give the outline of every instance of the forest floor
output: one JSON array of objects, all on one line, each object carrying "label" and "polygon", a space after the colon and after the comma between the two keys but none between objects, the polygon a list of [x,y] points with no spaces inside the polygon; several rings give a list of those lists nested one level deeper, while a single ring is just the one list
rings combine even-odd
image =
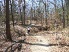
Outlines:
[{"label": "forest floor", "polygon": [[[31,33],[33,35],[29,36],[26,36],[26,38],[25,42],[28,42],[26,43],[22,43],[22,48],[20,52],[69,52],[69,28],[66,28],[61,31],[56,31],[58,32],[52,31],[41,31],[37,33],[33,33],[35,34]],[[13,40],[19,41],[17,40],[23,40],[24,38],[24,36],[23,35],[20,37],[18,36],[19,34],[15,32],[16,31],[22,34],[27,34],[25,33],[27,32],[26,28],[19,26],[15,26],[15,29],[16,30],[11,32]],[[4,40],[2,35],[0,35],[0,52],[5,52],[5,51],[7,48],[8,47],[12,44],[15,42],[5,42],[5,38]],[[17,52],[16,50],[15,52]],[[28,35],[29,35],[29,34],[28,33]]]}]

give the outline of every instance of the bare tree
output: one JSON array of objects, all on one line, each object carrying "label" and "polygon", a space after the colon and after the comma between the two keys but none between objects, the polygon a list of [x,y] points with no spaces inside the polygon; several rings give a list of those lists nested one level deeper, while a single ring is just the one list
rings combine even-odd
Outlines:
[{"label": "bare tree", "polygon": [[63,28],[65,28],[65,12],[64,7],[63,0],[61,0],[62,4],[63,14]]},{"label": "bare tree", "polygon": [[65,0],[66,10],[67,15],[66,13],[67,21],[67,26],[69,26],[69,22],[68,24],[69,21],[69,17],[68,19],[69,15],[68,16],[69,12],[68,9],[69,11],[69,0]]},{"label": "bare tree", "polygon": [[47,1],[49,0],[46,0],[46,2],[43,2],[45,8],[44,12],[45,10],[45,15],[46,21],[45,19],[46,25],[48,24],[47,21]]},{"label": "bare tree", "polygon": [[4,0],[4,14],[5,16],[6,6],[6,0]]},{"label": "bare tree", "polygon": [[25,26],[25,14],[26,4],[25,0],[24,1],[24,5],[23,9],[24,13],[23,22]]},{"label": "bare tree", "polygon": [[12,41],[10,30],[10,26],[9,15],[9,0],[6,0],[6,34],[7,40]]},{"label": "bare tree", "polygon": [[22,1],[23,0],[19,0],[19,9],[20,13],[19,13],[22,25],[23,25],[23,21],[22,18],[23,20],[22,16],[21,7],[20,3],[21,5]]},{"label": "bare tree", "polygon": [[33,13],[32,15],[33,12],[32,11],[32,6],[31,8],[31,12],[30,21],[30,25],[32,22]]},{"label": "bare tree", "polygon": [[14,11],[12,7],[13,7],[13,4],[14,0],[11,1],[11,0],[10,1],[11,7],[11,11],[12,19],[13,25],[14,27],[14,22],[13,11]]}]

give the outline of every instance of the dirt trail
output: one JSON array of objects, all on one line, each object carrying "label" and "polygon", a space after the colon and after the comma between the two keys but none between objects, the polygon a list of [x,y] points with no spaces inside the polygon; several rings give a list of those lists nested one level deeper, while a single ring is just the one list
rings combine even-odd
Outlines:
[{"label": "dirt trail", "polygon": [[[31,45],[31,47],[30,48],[32,52],[42,52],[43,51],[44,52],[49,51],[49,47],[47,47],[39,45]],[[48,45],[48,41],[42,36],[36,36],[34,37],[38,40],[34,42],[37,44],[39,44]]]},{"label": "dirt trail", "polygon": [[[46,32],[46,31],[45,32],[40,32],[35,35],[40,35],[40,36],[28,36],[26,37],[26,42],[34,44],[34,45],[29,45],[29,44],[28,45],[26,44],[26,48],[24,48],[25,50],[24,52],[62,52],[63,51],[63,52],[69,52],[69,47],[68,46],[49,46],[48,48],[46,45],[48,45],[48,44],[57,44],[58,43],[56,39],[56,36],[55,33],[53,31]],[[63,38],[61,39],[61,43],[67,43],[68,44],[69,41],[68,42],[69,38],[67,38],[67,35],[66,38],[65,37],[64,35]],[[65,33],[65,35],[66,35],[65,31],[63,31],[63,33],[60,32],[58,33],[59,36],[62,37],[62,36],[59,35],[63,35]],[[23,28],[21,28],[22,30],[21,31],[23,30]],[[17,28],[20,29],[20,28]],[[64,40],[65,39],[65,41]],[[35,44],[37,44],[35,45]],[[20,31],[20,30],[19,31]],[[66,40],[67,39],[67,40]],[[22,51],[21,51],[22,52]]]},{"label": "dirt trail", "polygon": [[43,44],[49,45],[48,44],[48,40],[44,38],[46,37],[42,36],[33,36],[37,39],[36,43]]},{"label": "dirt trail", "polygon": [[[69,52],[69,47],[67,46],[42,46],[45,45],[49,45],[50,43],[51,42],[47,40],[49,39],[44,37],[46,36],[32,36],[27,38],[30,38],[28,40],[30,41],[27,41],[33,44],[37,44],[35,45],[30,45],[29,48],[31,51],[29,52],[63,52],[61,51],[65,52]],[[54,43],[54,42],[53,41],[53,43]]]},{"label": "dirt trail", "polygon": [[[26,36],[26,40],[24,40],[30,44],[22,43],[22,48],[21,52],[69,52],[69,46],[62,46],[60,44],[60,48],[59,46],[47,46],[45,45],[53,44],[57,44],[58,39],[57,41],[56,38],[56,37],[54,32],[52,31],[46,32],[48,31],[42,31],[44,32],[40,32],[36,33],[37,36]],[[25,30],[27,29],[20,26],[16,26],[15,29],[15,30],[23,35],[25,33],[26,33],[27,30]],[[67,33],[65,33],[65,35],[66,36],[62,36],[64,37],[60,36],[62,37],[61,42],[64,43],[68,44],[69,45],[69,37],[67,37],[66,34],[68,35],[69,33]],[[24,36],[23,36],[16,38],[14,36],[14,40],[23,40],[24,38]],[[62,34],[61,33],[57,33],[60,35],[58,36],[62,35],[64,35],[63,33],[65,32],[65,30]],[[5,45],[4,45],[2,49],[3,49]],[[41,36],[38,36],[39,34]],[[68,32],[69,32],[69,31],[68,30]],[[34,35],[35,35],[36,34],[34,34]],[[64,42],[64,40],[65,40],[65,41]],[[7,45],[8,45],[8,44],[7,43]],[[7,46],[6,45],[6,47],[7,47]],[[5,47],[5,49],[6,49],[6,48]],[[16,50],[16,52],[17,52],[17,51]]]}]

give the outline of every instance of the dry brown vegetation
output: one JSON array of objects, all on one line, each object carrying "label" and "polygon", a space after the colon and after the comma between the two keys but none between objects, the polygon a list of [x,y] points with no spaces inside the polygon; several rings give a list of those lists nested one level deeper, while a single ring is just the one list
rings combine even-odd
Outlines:
[{"label": "dry brown vegetation", "polygon": [[[27,28],[20,26],[16,26],[14,27],[15,31],[12,29],[11,31],[12,35],[12,39],[16,41],[21,40],[23,40],[25,37],[25,42],[28,42],[28,44],[23,43],[22,45],[22,49],[21,52],[24,52],[22,51],[27,52],[27,51],[30,52],[34,52],[38,51],[42,50],[44,52],[50,52],[54,51],[55,52],[59,52],[63,51],[64,52],[68,52],[69,50],[69,35],[68,37],[69,32],[68,28],[66,28],[61,31],[57,31],[57,33],[56,32],[54,31],[45,31],[44,30],[42,31],[37,29],[39,28],[33,27],[30,29],[34,32],[30,32],[30,34],[26,35],[27,29]],[[8,47],[12,44],[14,43],[9,42],[5,42],[3,39],[0,43],[0,49],[1,47],[0,51],[4,51],[5,51],[7,47]],[[52,46],[47,47],[47,46],[46,47],[41,45],[47,45],[49,44],[52,44]],[[15,32],[19,32],[20,34],[19,34]],[[21,33],[21,35],[19,38],[19,36]],[[24,35],[25,33],[26,37]],[[58,45],[53,45],[55,44],[56,44]],[[56,37],[56,33],[57,35]],[[0,37],[1,39],[1,35]],[[9,44],[9,45],[8,46],[8,44]],[[34,46],[34,44],[35,44],[35,45]],[[3,49],[4,50],[2,50],[2,49]],[[37,49],[38,50],[36,50],[36,49]],[[47,50],[46,51],[46,49],[47,49]],[[49,51],[49,49],[50,49],[50,50]],[[17,51],[16,50],[16,52],[17,52]],[[34,50],[35,50],[35,51],[34,51]]]}]

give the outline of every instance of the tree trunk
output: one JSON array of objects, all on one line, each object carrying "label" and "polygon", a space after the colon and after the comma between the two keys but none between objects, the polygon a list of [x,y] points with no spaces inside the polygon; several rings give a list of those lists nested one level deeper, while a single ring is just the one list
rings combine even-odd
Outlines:
[{"label": "tree trunk", "polygon": [[[11,14],[12,16],[13,28],[14,26],[14,22],[13,11],[12,10],[15,10],[13,9],[12,9],[12,5],[13,3],[11,5]],[[15,1],[12,0],[12,1],[13,2]],[[11,3],[11,0],[10,2]]]},{"label": "tree trunk", "polygon": [[32,16],[33,18],[32,10],[32,6],[31,9],[31,13],[30,20],[30,24],[32,24]]},{"label": "tree trunk", "polygon": [[63,3],[63,0],[60,1],[62,1],[62,5],[63,13],[63,28],[65,28],[65,18],[64,14],[65,14]]},{"label": "tree trunk", "polygon": [[6,34],[7,40],[12,41],[10,30],[10,26],[9,15],[9,0],[6,0]]},{"label": "tree trunk", "polygon": [[4,14],[5,16],[6,6],[6,1],[4,0]]},{"label": "tree trunk", "polygon": [[45,5],[45,15],[46,21],[45,19],[46,22],[46,26],[47,24],[47,13],[46,2]]},{"label": "tree trunk", "polygon": [[20,9],[20,15],[22,26],[23,24],[22,18],[21,7]]},{"label": "tree trunk", "polygon": [[25,26],[25,8],[26,8],[25,4],[25,0],[24,1],[24,5],[23,10],[24,8],[23,12],[24,10],[24,22],[23,20]]},{"label": "tree trunk", "polygon": [[66,7],[66,11],[67,15],[66,14],[67,20],[67,26],[69,26],[68,21],[69,17],[68,19],[68,6],[67,2],[69,1],[65,0]]}]

